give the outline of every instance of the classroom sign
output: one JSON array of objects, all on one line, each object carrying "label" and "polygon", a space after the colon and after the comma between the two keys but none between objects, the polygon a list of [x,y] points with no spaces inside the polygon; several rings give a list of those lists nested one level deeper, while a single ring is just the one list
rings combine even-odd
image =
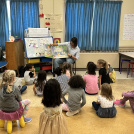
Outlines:
[{"label": "classroom sign", "polygon": [[68,54],[68,47],[66,45],[58,46],[51,46],[49,45],[53,43],[53,38],[51,37],[46,37],[44,38],[25,38],[25,46],[26,54],[27,58],[37,58],[42,57],[57,58],[66,58],[68,57],[67,52]]}]

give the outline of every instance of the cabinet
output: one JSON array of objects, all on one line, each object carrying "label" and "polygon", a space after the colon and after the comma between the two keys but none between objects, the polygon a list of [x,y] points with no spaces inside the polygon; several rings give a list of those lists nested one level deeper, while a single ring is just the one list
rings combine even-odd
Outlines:
[{"label": "cabinet", "polygon": [[5,42],[5,46],[6,58],[7,62],[8,60],[7,69],[15,70],[18,70],[19,65],[20,66],[24,66],[24,55],[23,42],[24,41],[20,40],[16,42]]}]

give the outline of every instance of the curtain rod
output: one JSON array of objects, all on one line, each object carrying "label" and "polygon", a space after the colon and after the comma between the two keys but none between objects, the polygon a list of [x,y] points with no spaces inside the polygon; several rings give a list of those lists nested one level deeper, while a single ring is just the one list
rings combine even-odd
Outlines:
[{"label": "curtain rod", "polygon": [[[122,1],[123,3],[123,0],[88,0],[91,1]],[[87,1],[85,0],[78,0],[81,1]],[[66,3],[68,0],[65,0]],[[71,0],[69,0],[69,1],[70,1]]]}]

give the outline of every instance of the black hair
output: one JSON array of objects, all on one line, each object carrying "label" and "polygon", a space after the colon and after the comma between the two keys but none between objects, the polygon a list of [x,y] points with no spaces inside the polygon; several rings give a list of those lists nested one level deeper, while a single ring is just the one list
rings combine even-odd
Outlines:
[{"label": "black hair", "polygon": [[17,70],[14,70],[16,74],[16,78],[17,76],[18,78],[19,74]]},{"label": "black hair", "polygon": [[69,83],[68,83],[71,88],[85,88],[85,83],[82,77],[83,76],[78,75],[74,75],[76,76],[71,77],[69,81]]},{"label": "black hair", "polygon": [[44,88],[46,77],[46,71],[42,70],[40,70],[38,74],[37,83],[34,85],[37,87],[39,87],[39,91],[41,91],[41,93]]},{"label": "black hair", "polygon": [[74,43],[74,47],[77,47],[77,39],[78,38],[74,37],[70,40]]},{"label": "black hair", "polygon": [[62,72],[62,69],[59,67],[57,67],[54,72],[56,74],[58,75],[56,76],[60,76]]},{"label": "black hair", "polygon": [[43,97],[42,102],[44,106],[49,107],[54,107],[58,106],[62,103],[61,98],[62,97],[60,84],[59,83],[56,79],[50,79],[46,82],[43,93]]},{"label": "black hair", "polygon": [[32,69],[33,64],[27,64],[26,67],[27,72],[29,69]]},{"label": "black hair", "polygon": [[96,72],[95,71],[97,67],[93,62],[88,62],[87,66],[88,74],[95,75],[96,75]]}]

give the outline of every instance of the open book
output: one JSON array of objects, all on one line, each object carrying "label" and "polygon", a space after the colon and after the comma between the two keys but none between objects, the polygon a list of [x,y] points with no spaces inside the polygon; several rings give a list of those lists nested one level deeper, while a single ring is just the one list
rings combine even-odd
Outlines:
[{"label": "open book", "polygon": [[67,58],[68,56],[68,47],[66,45],[54,46],[49,46],[49,44],[45,44],[45,57],[56,58]]}]

